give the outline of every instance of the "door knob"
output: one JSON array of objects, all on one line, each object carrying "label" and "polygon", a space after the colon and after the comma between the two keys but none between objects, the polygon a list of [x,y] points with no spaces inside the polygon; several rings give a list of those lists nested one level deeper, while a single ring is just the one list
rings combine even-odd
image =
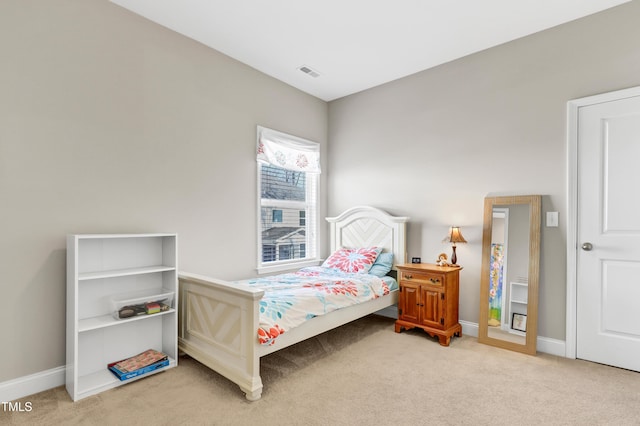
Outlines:
[{"label": "door knob", "polygon": [[586,242],[582,244],[582,249],[585,251],[591,251],[593,247],[592,243]]}]

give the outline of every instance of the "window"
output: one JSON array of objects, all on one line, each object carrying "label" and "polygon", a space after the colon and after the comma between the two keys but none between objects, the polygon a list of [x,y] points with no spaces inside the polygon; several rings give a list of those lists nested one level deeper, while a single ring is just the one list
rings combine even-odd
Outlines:
[{"label": "window", "polygon": [[279,259],[282,260],[290,259],[294,258],[294,254],[293,245],[281,245],[277,248],[279,248]]},{"label": "window", "polygon": [[298,266],[305,262],[317,261],[317,231],[318,187],[320,169],[319,164],[319,144],[262,127],[258,127],[258,146],[257,150],[258,170],[259,217],[258,236],[258,270],[266,272]]},{"label": "window", "polygon": [[262,249],[263,255],[263,262],[269,262],[274,261],[276,260],[275,249],[276,249],[275,245],[263,245],[263,251]]}]

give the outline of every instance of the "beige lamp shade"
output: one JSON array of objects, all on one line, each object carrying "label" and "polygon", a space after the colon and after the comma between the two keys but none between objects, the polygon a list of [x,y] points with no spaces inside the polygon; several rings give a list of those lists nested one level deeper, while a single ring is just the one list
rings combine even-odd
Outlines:
[{"label": "beige lamp shade", "polygon": [[456,246],[457,243],[467,243],[460,230],[460,227],[456,226],[451,226],[448,234],[442,242],[447,242],[452,244],[453,253],[452,254],[451,261],[454,266],[457,263]]}]

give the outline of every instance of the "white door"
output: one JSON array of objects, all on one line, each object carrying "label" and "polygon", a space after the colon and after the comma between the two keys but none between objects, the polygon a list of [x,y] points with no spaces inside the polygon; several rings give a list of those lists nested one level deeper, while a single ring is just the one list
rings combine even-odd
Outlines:
[{"label": "white door", "polygon": [[640,372],[640,96],[637,95],[581,107],[578,111],[578,162],[577,215],[576,330],[576,357]]}]

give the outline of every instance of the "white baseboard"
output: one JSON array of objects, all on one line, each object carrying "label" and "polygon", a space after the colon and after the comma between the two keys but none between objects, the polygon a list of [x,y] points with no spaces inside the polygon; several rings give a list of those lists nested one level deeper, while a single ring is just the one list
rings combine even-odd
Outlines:
[{"label": "white baseboard", "polygon": [[566,357],[566,343],[565,341],[544,337],[539,336],[537,340],[537,351],[545,353],[562,357]]},{"label": "white baseboard", "polygon": [[65,365],[48,370],[21,377],[0,383],[0,402],[8,402],[66,384],[65,383]]},{"label": "white baseboard", "polygon": [[459,321],[462,327],[462,335],[477,337],[478,335],[478,325],[479,324],[466,321]]},{"label": "white baseboard", "polygon": [[[538,336],[537,341],[537,352],[540,352],[563,357],[566,357],[566,346],[565,341],[563,341],[546,337]],[[461,321],[463,335],[478,337],[478,324],[466,321]]]}]

